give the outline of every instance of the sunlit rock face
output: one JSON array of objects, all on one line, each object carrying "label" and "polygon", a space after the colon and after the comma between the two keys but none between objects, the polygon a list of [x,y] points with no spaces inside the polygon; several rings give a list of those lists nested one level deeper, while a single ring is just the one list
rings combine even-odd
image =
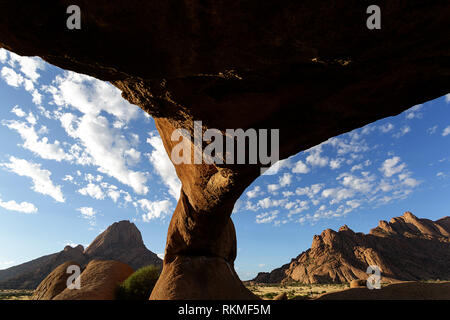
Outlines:
[{"label": "sunlit rock face", "polygon": [[311,248],[302,253],[287,264],[268,273],[259,273],[253,281],[261,283],[288,283],[294,281],[304,283],[345,283],[368,278],[367,270],[368,266],[377,266],[380,270],[383,282],[411,281],[450,278],[450,216],[434,221],[418,218],[410,212],[405,212],[402,216],[393,218],[388,222],[383,220],[367,234],[352,231],[346,224],[337,231],[326,229],[319,235],[314,236]]},{"label": "sunlit rock face", "polygon": [[[66,29],[66,9],[72,3],[63,0],[44,3],[33,1],[8,1],[0,0],[0,46],[22,55],[37,55],[54,65],[109,81],[122,90],[124,98],[139,106],[153,116],[169,156],[175,144],[171,139],[172,130],[183,128],[192,133],[194,120],[202,120],[203,130],[214,128],[223,132],[229,128],[280,129],[280,158],[284,158],[316,145],[329,138],[385,117],[395,115],[414,105],[446,94],[450,86],[450,46],[448,36],[449,7],[443,2],[417,1],[400,2],[381,1],[381,30],[369,30],[366,26],[366,5],[360,1],[335,1],[333,5],[312,0],[302,1],[146,1],[78,1],[81,11],[81,30]],[[169,227],[163,273],[151,297],[155,299],[250,299],[255,297],[243,287],[234,270],[233,263],[236,255],[235,231],[230,216],[235,202],[248,185],[259,175],[261,165],[203,164],[175,164],[182,186],[181,196]]]}]

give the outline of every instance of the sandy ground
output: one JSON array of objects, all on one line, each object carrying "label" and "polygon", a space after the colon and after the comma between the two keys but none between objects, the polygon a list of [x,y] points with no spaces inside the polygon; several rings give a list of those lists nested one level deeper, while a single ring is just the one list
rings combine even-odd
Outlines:
[{"label": "sandy ground", "polygon": [[248,289],[263,299],[269,300],[281,293],[286,292],[288,296],[288,299],[313,299],[317,297],[322,294],[327,293],[339,291],[349,288],[349,284],[311,284],[313,285],[305,284],[291,284],[287,285],[271,284],[257,284],[253,285],[247,285]]},{"label": "sandy ground", "polygon": [[33,290],[0,290],[0,300],[29,300],[33,292]]},{"label": "sandy ground", "polygon": [[[292,284],[287,285],[273,284],[246,284],[246,287],[255,294],[262,298],[262,299],[269,300],[281,293],[286,292],[289,299],[314,299],[324,294],[336,292],[346,291],[350,288],[349,284],[297,284]],[[445,286],[450,282],[444,281],[437,281],[431,280],[429,281],[423,281],[415,282],[420,286],[423,284],[438,284],[439,286]],[[390,283],[382,283],[381,286],[383,288],[387,287]],[[413,281],[410,285],[415,286]],[[409,290],[418,290],[413,288]],[[448,295],[446,290],[445,294]]]}]

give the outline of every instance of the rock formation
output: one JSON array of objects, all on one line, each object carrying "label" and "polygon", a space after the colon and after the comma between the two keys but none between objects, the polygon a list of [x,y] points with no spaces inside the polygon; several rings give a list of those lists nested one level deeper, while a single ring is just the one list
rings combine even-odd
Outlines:
[{"label": "rock formation", "polygon": [[39,285],[35,290],[31,298],[33,300],[51,300],[65,289],[67,288],[67,280],[71,274],[67,272],[68,268],[72,265],[76,265],[80,267],[78,263],[74,261],[69,261],[62,264],[52,271]]},{"label": "rock formation", "polygon": [[35,289],[47,275],[50,275],[55,268],[68,261],[73,261],[84,267],[91,261],[95,259],[120,261],[129,265],[136,270],[141,267],[148,265],[162,266],[162,261],[157,255],[146,248],[143,242],[142,237],[140,232],[134,224],[127,221],[121,221],[111,225],[94,240],[86,250],[80,245],[74,248],[70,246],[66,246],[63,251],[36,259],[29,262],[0,271],[0,288],[11,289]]},{"label": "rock formation", "polygon": [[[36,55],[57,66],[109,81],[123,91],[123,97],[152,115],[169,156],[176,142],[170,140],[174,129],[183,128],[193,135],[193,120],[202,120],[204,130],[215,127],[224,135],[225,129],[280,129],[280,158],[285,158],[322,142],[329,138],[386,117],[395,115],[414,105],[447,94],[450,86],[450,41],[447,36],[449,8],[446,2],[418,0],[397,2],[379,1],[382,11],[382,30],[370,30],[366,27],[367,3],[356,0],[339,0],[330,5],[313,0],[280,2],[271,0],[229,1],[115,1],[78,1],[82,14],[81,30],[67,30],[66,25],[66,9],[70,2],[64,0],[48,2],[0,0],[0,46],[22,55]],[[259,174],[263,163],[253,165],[211,164],[176,164],[175,169],[182,183],[181,195],[168,231],[163,273],[151,295],[153,299],[227,298],[250,299],[255,297],[244,289],[234,270],[236,251],[235,231],[230,217],[235,201]],[[212,278],[203,277],[218,265],[217,274]]]},{"label": "rock formation", "polygon": [[341,227],[338,232],[328,229],[314,237],[311,248],[302,253],[288,264],[269,273],[260,273],[252,282],[277,283],[295,281],[306,283],[341,283],[348,282],[355,283],[368,278],[367,267],[371,265],[377,265],[381,270],[381,282],[390,282],[410,280],[450,280],[450,217],[446,217],[436,221],[416,218],[411,212],[407,212],[401,217],[392,218],[390,222],[380,221],[378,226],[371,230],[369,234],[356,233],[346,226]]},{"label": "rock formation", "polygon": [[140,232],[134,223],[130,223],[129,221],[120,221],[109,226],[106,230],[96,237],[94,241],[86,249],[84,253],[88,260],[98,259],[101,260],[113,260],[122,262],[127,264],[136,270],[143,266],[152,265],[162,267],[162,261],[156,254],[149,250],[145,246]]},{"label": "rock formation", "polygon": [[341,291],[333,292],[324,294],[318,297],[317,300],[450,300],[450,282],[439,282],[435,283],[429,282],[402,282],[388,285],[378,290],[376,289],[370,290],[365,287],[353,288]]},{"label": "rock formation", "polygon": [[129,277],[134,272],[132,268],[126,264],[116,261],[110,261],[92,260],[83,271],[80,276],[80,289],[70,289],[66,287],[65,289],[53,298],[53,300],[115,300],[116,291],[117,285],[121,283]]}]

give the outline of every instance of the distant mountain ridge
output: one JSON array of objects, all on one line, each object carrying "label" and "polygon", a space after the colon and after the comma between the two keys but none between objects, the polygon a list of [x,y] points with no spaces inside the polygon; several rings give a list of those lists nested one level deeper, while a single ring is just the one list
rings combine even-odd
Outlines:
[{"label": "distant mountain ridge", "polygon": [[271,271],[259,273],[252,281],[262,283],[283,283],[294,281],[305,283],[340,283],[358,279],[367,279],[366,269],[370,265],[376,265],[381,269],[382,281],[387,282],[439,279],[450,279],[450,217],[445,217],[436,221],[425,219],[419,219],[410,212],[405,212],[402,216],[393,218],[389,222],[380,221],[378,226],[371,230],[368,234],[356,233],[345,225],[337,232],[330,229],[325,230],[319,235],[314,236],[311,248],[302,253],[289,263]]},{"label": "distant mountain ridge", "polygon": [[67,261],[74,261],[79,263],[83,267],[87,265],[90,261],[95,259],[120,261],[129,265],[135,270],[139,268],[150,264],[162,267],[162,260],[154,253],[146,248],[143,242],[141,234],[136,226],[128,221],[121,221],[113,224],[95,238],[95,240],[85,249],[81,244],[76,247],[67,246],[60,252],[44,256],[25,263],[2,270],[0,270],[0,289],[35,289],[40,282],[52,271],[61,264]]}]

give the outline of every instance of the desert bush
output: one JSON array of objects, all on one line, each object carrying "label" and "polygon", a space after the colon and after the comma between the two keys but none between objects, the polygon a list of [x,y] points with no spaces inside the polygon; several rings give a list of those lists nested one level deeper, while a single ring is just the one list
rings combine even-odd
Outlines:
[{"label": "desert bush", "polygon": [[117,287],[116,292],[116,298],[119,300],[148,300],[151,293],[158,279],[160,274],[160,270],[157,266],[149,265],[139,269],[131,275],[122,283]]},{"label": "desert bush", "polygon": [[269,299],[273,299],[276,295],[277,297],[277,293],[275,292],[268,292],[270,293],[265,293],[263,296],[263,297]]}]

